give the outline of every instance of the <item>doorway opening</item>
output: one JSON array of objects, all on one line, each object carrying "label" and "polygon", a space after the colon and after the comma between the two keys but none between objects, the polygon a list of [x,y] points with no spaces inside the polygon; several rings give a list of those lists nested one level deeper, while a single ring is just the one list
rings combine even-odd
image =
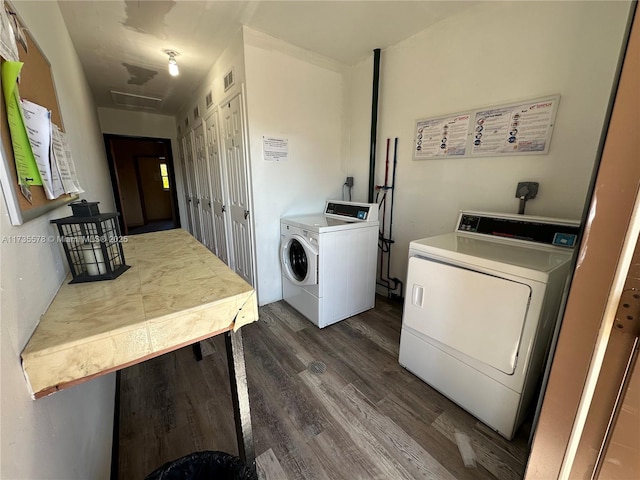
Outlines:
[{"label": "doorway opening", "polygon": [[136,137],[108,134],[104,134],[104,138],[116,205],[119,215],[120,226],[124,235],[130,235],[179,228],[180,224],[173,159],[170,140],[161,138]]}]

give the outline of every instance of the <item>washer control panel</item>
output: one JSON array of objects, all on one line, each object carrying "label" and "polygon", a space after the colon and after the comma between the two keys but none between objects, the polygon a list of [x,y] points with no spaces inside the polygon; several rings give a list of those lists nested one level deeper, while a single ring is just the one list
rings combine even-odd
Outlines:
[{"label": "washer control panel", "polygon": [[324,215],[333,218],[348,221],[378,221],[378,203],[365,203],[342,201],[327,201],[324,210]]},{"label": "washer control panel", "polygon": [[479,212],[467,212],[463,211],[460,214],[456,231],[460,233],[465,233],[498,237],[514,240],[530,242],[541,244],[572,248],[576,245],[580,227],[577,221],[525,215],[485,213]]}]

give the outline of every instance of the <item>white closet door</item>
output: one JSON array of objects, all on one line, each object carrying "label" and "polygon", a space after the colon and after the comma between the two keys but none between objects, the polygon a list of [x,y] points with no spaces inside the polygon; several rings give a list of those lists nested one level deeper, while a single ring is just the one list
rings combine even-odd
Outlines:
[{"label": "white closet door", "polygon": [[201,122],[194,130],[194,156],[197,192],[198,192],[196,205],[197,209],[198,217],[200,221],[200,241],[211,250],[213,249],[213,223],[209,205],[210,201],[209,176],[208,167],[206,157],[206,148],[204,124]]},{"label": "white closet door", "polygon": [[187,209],[186,216],[188,225],[186,226],[188,231],[191,232],[193,231],[193,227],[190,212],[190,196],[189,177],[187,171],[185,149],[184,145],[185,141],[184,137],[180,137],[178,141],[179,151],[182,173],[183,185],[183,189],[185,197],[185,205]]},{"label": "white closet door", "polygon": [[250,284],[254,285],[252,234],[249,217],[251,213],[249,207],[247,162],[245,157],[240,96],[237,96],[221,109],[223,120],[224,136],[225,164],[228,183],[229,207],[231,230],[229,237],[232,255],[233,269]]},{"label": "white closet door", "polygon": [[193,146],[192,131],[190,131],[185,134],[184,140],[185,166],[187,177],[188,196],[187,199],[191,228],[190,233],[199,240],[201,238],[200,229],[200,224],[197,209],[197,192]]},{"label": "white closet door", "polygon": [[508,374],[513,374],[532,289],[527,285],[506,279],[418,257],[410,257],[409,263],[407,287],[403,317],[403,324],[455,350]]},{"label": "white closet door", "polygon": [[214,253],[224,262],[229,265],[227,238],[227,232],[228,230],[225,215],[226,207],[225,203],[226,193],[224,175],[219,148],[218,134],[217,111],[214,111],[205,121],[206,134],[208,155],[207,154],[209,168],[211,192],[210,205],[213,220],[214,242]]}]

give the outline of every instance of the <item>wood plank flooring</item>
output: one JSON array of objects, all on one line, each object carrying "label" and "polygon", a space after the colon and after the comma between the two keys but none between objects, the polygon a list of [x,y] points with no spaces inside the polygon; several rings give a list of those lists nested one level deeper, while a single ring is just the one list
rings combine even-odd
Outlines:
[{"label": "wood plank flooring", "polygon": [[[515,480],[522,477],[528,453],[528,431],[523,426],[515,440],[508,442],[397,364],[402,307],[378,296],[375,309],[320,330],[282,301],[260,307],[260,321],[243,328],[252,420],[258,470],[261,480],[362,479],[458,479],[462,480],[485,479]],[[220,450],[237,455],[223,336],[203,343],[204,360],[196,362],[189,347],[121,371],[119,462],[118,479],[141,479],[163,463],[195,451]],[[465,465],[458,444],[460,440],[470,445],[474,458]]]}]

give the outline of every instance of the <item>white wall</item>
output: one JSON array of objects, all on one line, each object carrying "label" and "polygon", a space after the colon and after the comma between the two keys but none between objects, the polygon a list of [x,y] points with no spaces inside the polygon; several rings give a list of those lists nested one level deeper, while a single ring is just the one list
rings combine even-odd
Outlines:
[{"label": "white wall", "polygon": [[[70,215],[70,208],[63,207],[18,227],[11,226],[4,199],[0,208],[0,224],[2,239],[0,244],[1,364],[1,423],[0,478],[8,479],[108,479],[110,472],[115,386],[115,375],[111,374],[36,401],[30,398],[20,364],[20,353],[63,280],[67,268],[60,245],[53,243],[8,243],[13,235],[52,235],[54,231],[48,220]],[[114,205],[102,139],[92,98],[56,2],[14,2],[14,6],[52,65],[61,110],[80,181],[86,192],[83,197],[100,202],[101,211],[113,211]]]},{"label": "white wall", "polygon": [[[406,278],[406,258],[409,241],[453,230],[458,210],[465,209],[517,212],[516,185],[518,181],[536,181],[540,183],[538,198],[528,202],[526,214],[580,219],[599,142],[628,12],[628,2],[481,2],[382,52],[376,183],[382,183],[386,138],[399,137],[397,177],[393,232],[395,241],[390,275]],[[459,158],[413,161],[413,129],[417,119],[556,94],[562,95],[548,155],[484,158]],[[368,157],[372,60],[370,59],[352,68],[349,74],[350,124],[350,168],[356,176],[356,193],[366,195],[368,167],[362,159]]]},{"label": "white wall", "polygon": [[[245,58],[249,138],[253,189],[253,206],[256,244],[258,291],[260,305],[282,299],[279,253],[280,235],[280,217],[289,215],[313,213],[320,214],[328,198],[340,198],[347,171],[342,163],[341,154],[343,146],[343,74],[340,66],[327,60],[245,27]],[[288,139],[289,152],[287,161],[280,162],[263,161],[262,153],[263,136],[273,136]]]},{"label": "white wall", "polygon": [[118,109],[100,107],[97,109],[100,126],[102,133],[139,137],[159,138],[170,139],[174,164],[174,168],[176,179],[176,193],[178,197],[180,220],[182,227],[188,226],[186,212],[186,202],[183,188],[182,169],[177,140],[176,123],[176,118],[172,116],[156,114],[147,112],[140,112]]}]

